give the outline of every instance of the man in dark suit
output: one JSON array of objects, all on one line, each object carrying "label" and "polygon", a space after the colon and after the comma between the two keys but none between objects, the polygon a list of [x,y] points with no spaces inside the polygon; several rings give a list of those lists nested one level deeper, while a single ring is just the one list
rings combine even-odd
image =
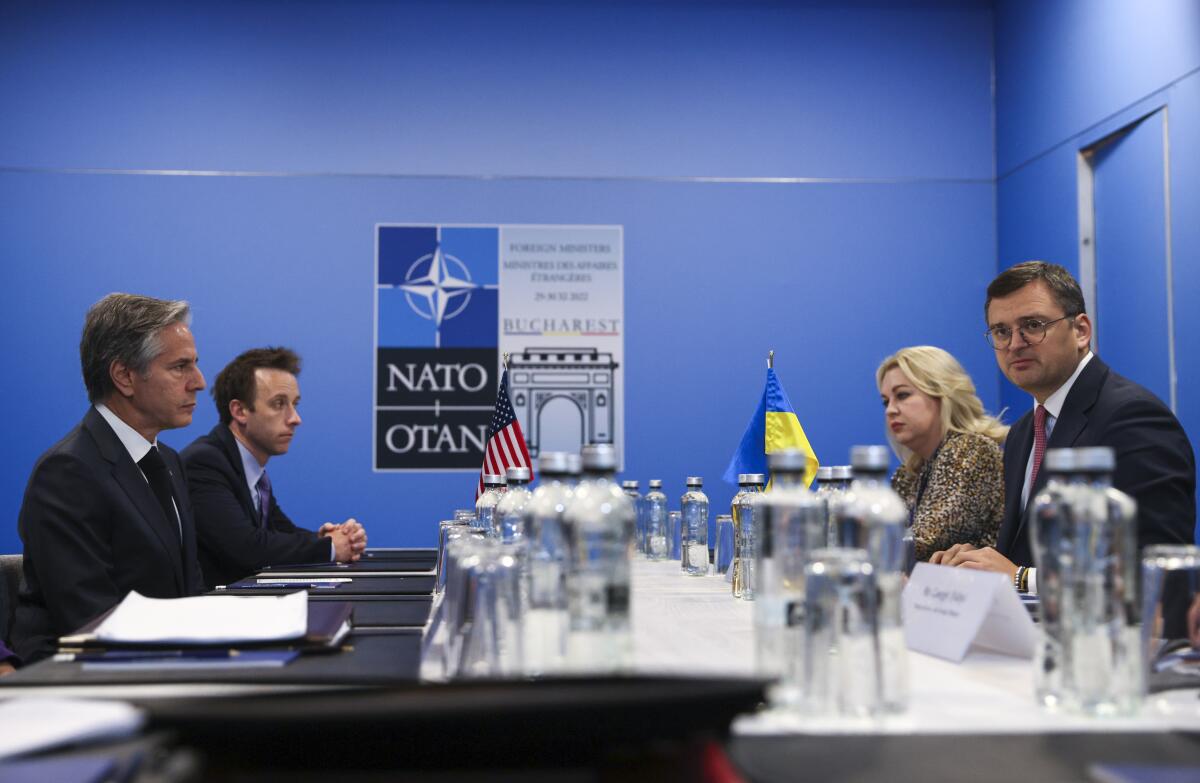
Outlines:
[{"label": "man in dark suit", "polygon": [[298,413],[300,358],[287,348],[264,348],[245,351],[219,373],[212,389],[221,423],[187,447],[182,454],[188,470],[189,487],[195,510],[201,566],[208,586],[231,583],[269,565],[358,560],[366,545],[366,533],[353,518],[340,524],[326,523],[316,533],[295,526],[279,506],[265,469],[269,459],[286,453],[301,419]]},{"label": "man in dark suit", "polygon": [[184,468],[175,451],[156,441],[161,431],[190,424],[198,392],[206,387],[199,369],[187,302],[112,293],[92,306],[86,317],[80,347],[82,370],[91,406],[78,426],[38,459],[29,480],[17,522],[24,545],[23,576],[12,637],[17,654],[28,663],[54,652],[57,637],[75,630],[121,601],[130,590],[158,599],[195,595],[203,590]]},{"label": "man in dark suit", "polygon": [[[1018,567],[1034,565],[1029,538],[1030,501],[1048,481],[1040,463],[1046,449],[1094,446],[1111,446],[1116,456],[1113,485],[1138,501],[1138,548],[1154,544],[1184,544],[1193,542],[1195,519],[1195,460],[1191,444],[1174,414],[1148,390],[1113,371],[1089,350],[1092,330],[1079,285],[1063,267],[1032,260],[1006,270],[990,284],[985,309],[991,340],[1001,369],[1012,382],[1034,396],[1035,407],[1011,428],[1004,448],[1005,512],[996,547],[976,550],[964,543],[933,555],[931,562],[990,570],[1016,577]],[[1036,593],[1036,573],[1031,567],[1022,587]]]}]

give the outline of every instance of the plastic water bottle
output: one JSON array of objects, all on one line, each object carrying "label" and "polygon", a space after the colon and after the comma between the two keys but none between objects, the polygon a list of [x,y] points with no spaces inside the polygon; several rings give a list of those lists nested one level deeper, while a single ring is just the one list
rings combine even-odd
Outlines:
[{"label": "plastic water bottle", "polygon": [[626,669],[632,664],[632,645],[630,615],[631,561],[635,523],[635,513],[632,504],[613,479],[616,468],[615,449],[609,444],[593,444],[584,447],[582,455],[584,478],[576,488],[565,515],[569,555],[567,577],[570,625],[570,666],[588,671],[608,671]]},{"label": "plastic water bottle", "polygon": [[662,481],[658,479],[651,479],[648,484],[648,491],[643,500],[645,512],[645,530],[646,540],[645,549],[649,560],[656,561],[668,559],[670,552],[670,532],[668,528],[668,503],[666,495],[662,491]]},{"label": "plastic water bottle", "polygon": [[1035,695],[1043,705],[1098,716],[1134,714],[1141,702],[1143,653],[1139,638],[1138,553],[1136,546],[1136,502],[1110,485],[1116,458],[1109,447],[1088,448],[1047,450],[1042,466],[1049,476],[1047,487],[1035,497],[1031,526],[1031,538],[1041,610],[1042,641],[1035,655]]},{"label": "plastic water bottle", "polygon": [[530,468],[524,467],[511,467],[507,469],[507,490],[496,507],[494,517],[494,536],[505,543],[515,543],[524,537],[524,508],[531,495],[527,487],[531,478]]},{"label": "plastic water bottle", "polygon": [[484,491],[476,501],[476,521],[474,526],[483,529],[488,536],[493,536],[498,527],[498,522],[496,518],[496,509],[502,498],[506,488],[506,477],[499,474],[484,474],[482,478]]},{"label": "plastic water bottle", "polygon": [[690,476],[686,478],[687,490],[681,499],[682,529],[682,546],[681,569],[684,574],[691,576],[706,576],[709,572],[709,556],[707,539],[709,508],[709,501],[702,489],[703,479],[697,476]]},{"label": "plastic water bottle", "polygon": [[[781,570],[782,548],[778,541],[785,532],[779,523],[785,509],[777,506],[776,501],[791,501],[793,505],[813,501],[804,483],[807,455],[800,450],[788,450],[768,454],[768,465],[771,475],[771,487],[755,505],[756,513],[751,518],[754,529],[752,535],[756,545],[753,588],[755,596],[754,616],[756,669],[762,677],[778,678],[784,673],[784,649],[785,631],[789,624],[789,606],[796,598],[788,594]],[[803,556],[793,551],[787,558],[793,559]],[[794,544],[800,544],[795,539],[797,533],[792,536]],[[811,548],[818,548],[821,543],[814,543]]]},{"label": "plastic water bottle", "polygon": [[581,479],[582,473],[582,461],[581,454],[570,452],[567,455],[567,472],[565,482],[571,490],[578,485]]},{"label": "plastic water bottle", "polygon": [[639,482],[635,480],[623,480],[621,484],[622,490],[631,501],[635,511],[635,537],[634,548],[636,553],[644,554],[643,544],[644,540],[644,516],[642,506],[642,497],[639,490]]},{"label": "plastic water bottle", "polygon": [[754,600],[753,571],[754,571],[755,529],[753,518],[755,504],[761,497],[765,479],[764,474],[738,474],[739,490],[731,502],[731,512],[734,528],[734,556],[731,566],[732,571],[731,588],[733,597],[744,600]]},{"label": "plastic water bottle", "polygon": [[851,466],[820,466],[817,473],[818,487],[816,494],[823,503],[826,511],[829,546],[839,546],[836,526],[837,506],[845,496],[853,476]]},{"label": "plastic water bottle", "polygon": [[905,540],[909,518],[906,505],[889,483],[890,451],[885,445],[853,446],[851,453],[851,462],[855,478],[835,513],[840,546],[867,550],[878,588],[878,623],[880,683],[883,709],[894,714],[907,709],[909,692],[907,654],[901,614],[901,594],[906,565],[909,558]]},{"label": "plastic water bottle", "polygon": [[543,452],[539,457],[540,482],[523,509],[527,552],[526,590],[528,605],[525,617],[525,673],[536,675],[558,672],[564,668],[567,651],[568,603],[566,583],[567,547],[563,517],[572,498],[572,491],[565,481],[569,478],[567,454],[563,452]]}]

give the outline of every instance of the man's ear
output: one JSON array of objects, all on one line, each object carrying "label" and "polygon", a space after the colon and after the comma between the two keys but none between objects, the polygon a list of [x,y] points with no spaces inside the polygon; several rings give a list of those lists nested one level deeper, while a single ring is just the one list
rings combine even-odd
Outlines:
[{"label": "man's ear", "polygon": [[128,398],[133,396],[134,392],[134,388],[133,377],[135,373],[129,367],[119,360],[113,360],[109,368],[110,379],[118,393],[124,397]]},{"label": "man's ear", "polygon": [[243,426],[247,423],[249,415],[249,407],[244,404],[241,400],[234,399],[229,402],[229,411],[232,419]]},{"label": "man's ear", "polygon": [[1074,317],[1073,322],[1077,344],[1081,349],[1085,349],[1089,347],[1092,334],[1092,327],[1090,319],[1086,313],[1082,313]]}]

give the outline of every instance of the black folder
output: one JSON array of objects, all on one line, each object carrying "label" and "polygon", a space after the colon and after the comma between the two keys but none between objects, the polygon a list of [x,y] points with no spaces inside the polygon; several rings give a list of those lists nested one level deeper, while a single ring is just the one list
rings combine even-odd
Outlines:
[{"label": "black folder", "polygon": [[[346,597],[389,595],[429,595],[433,592],[435,576],[431,575],[413,575],[377,577],[351,577],[349,582],[336,583],[333,587],[309,589],[310,595]],[[287,583],[278,586],[262,585],[254,576],[229,585],[218,592],[243,595],[256,594],[260,595],[269,594],[274,590],[293,591],[301,588]],[[316,578],[328,578],[327,574],[313,577]]]},{"label": "black folder", "polygon": [[[103,670],[87,670],[82,662],[46,659],[0,679],[0,697],[8,687],[55,686],[211,683],[297,686],[312,685],[323,688],[335,685],[357,686],[405,683],[416,681],[420,660],[421,633],[411,629],[399,632],[375,633],[367,629],[363,636],[354,631],[333,650],[336,654],[303,654],[287,665],[276,668],[182,669],[143,670],[114,668]],[[135,699],[137,691],[130,691],[126,698]],[[201,689],[192,695],[207,697]],[[324,719],[308,716],[318,724]]]},{"label": "black folder", "polygon": [[380,561],[422,563],[428,563],[431,568],[436,563],[437,555],[437,548],[369,548],[364,551],[362,561]]},{"label": "black folder", "polygon": [[298,649],[308,652],[318,652],[335,650],[349,628],[353,609],[347,601],[308,601],[307,633],[299,639],[268,641],[253,641],[215,645],[203,642],[192,644],[176,642],[156,643],[125,643],[97,639],[95,635],[96,629],[117,607],[108,610],[73,633],[59,638],[59,649],[63,652],[69,652],[111,649],[124,649],[171,650],[175,649],[200,650],[239,648],[277,648]]}]

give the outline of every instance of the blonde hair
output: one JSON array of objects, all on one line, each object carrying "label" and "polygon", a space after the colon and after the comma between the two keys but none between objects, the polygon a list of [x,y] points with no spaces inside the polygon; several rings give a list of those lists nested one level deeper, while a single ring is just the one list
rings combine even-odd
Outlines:
[{"label": "blonde hair", "polygon": [[[953,432],[977,434],[990,438],[1002,446],[1009,428],[997,418],[986,413],[971,378],[956,359],[945,350],[932,346],[915,346],[902,349],[884,360],[879,366],[876,373],[877,386],[881,391],[883,376],[893,368],[899,368],[911,383],[923,393],[940,401],[942,431],[944,435]],[[919,468],[922,462],[920,457],[907,448],[897,443],[889,430],[888,437],[895,452],[910,470]]]}]

